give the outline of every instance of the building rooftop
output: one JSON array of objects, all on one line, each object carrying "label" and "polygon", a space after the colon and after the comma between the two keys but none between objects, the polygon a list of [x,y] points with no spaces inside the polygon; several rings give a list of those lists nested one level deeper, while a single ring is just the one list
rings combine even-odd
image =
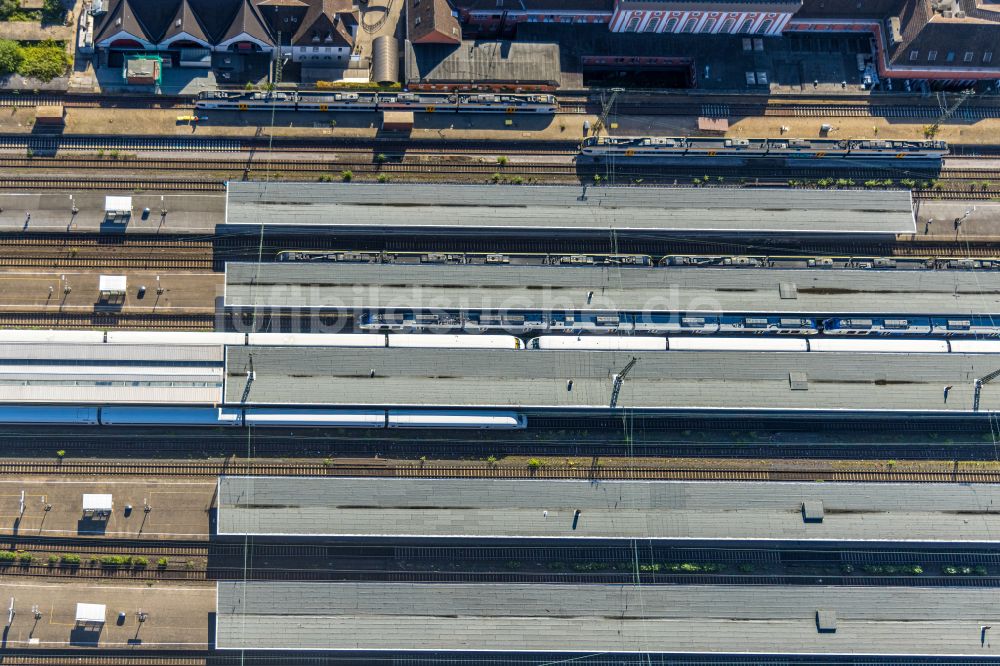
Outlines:
[{"label": "building rooftop", "polygon": [[422,3],[418,0],[406,0],[406,17],[407,21],[406,36],[407,41],[425,44],[438,43],[455,44],[461,42],[462,32],[458,19],[454,16],[448,0],[428,0]]},{"label": "building rooftop", "polygon": [[705,232],[872,234],[914,233],[915,229],[910,194],[906,191],[659,188],[545,186],[451,185],[229,182],[227,224],[232,225],[290,225],[357,228],[361,229],[467,227],[473,232],[488,234],[500,229],[587,231],[627,230]]},{"label": "building rooftop", "polygon": [[505,41],[467,41],[454,45],[405,43],[405,65],[406,81],[411,84],[426,83],[504,82],[514,84],[537,84],[558,86],[560,82],[560,50],[558,44],[529,43]]},{"label": "building rooftop", "polygon": [[989,485],[854,484],[776,483],[509,480],[222,477],[219,482],[218,534],[223,535],[274,535],[394,538],[408,537],[759,540],[808,541],[907,541],[950,542],[992,541],[1000,529],[1000,488]]},{"label": "building rooftop", "polygon": [[[580,585],[568,584],[488,584],[219,582],[216,643],[219,649],[258,649],[422,651],[426,650],[591,653],[831,654],[999,656],[1000,641],[995,648],[981,627],[1000,625],[995,590],[982,588],[695,586]],[[836,632],[820,632],[817,623],[817,610],[836,612]]]},{"label": "building rooftop", "polygon": [[[246,395],[247,404],[284,404],[365,406],[565,408],[608,409],[615,376],[633,357],[638,359],[621,388],[617,407],[653,410],[701,409],[732,410],[969,411],[973,406],[974,380],[996,369],[996,361],[987,354],[914,354],[886,353],[848,354],[797,352],[622,352],[584,351],[281,347],[227,347],[225,399],[228,404],[242,403],[252,354],[253,380]],[[1000,409],[1000,390],[982,389],[982,410]],[[943,386],[953,387],[944,396]]]},{"label": "building rooftop", "polygon": [[350,310],[519,311],[736,312],[775,313],[957,315],[1000,313],[1000,272],[791,269],[678,268],[492,265],[427,265],[288,262],[263,264],[227,263],[225,303],[228,307],[267,306]]}]

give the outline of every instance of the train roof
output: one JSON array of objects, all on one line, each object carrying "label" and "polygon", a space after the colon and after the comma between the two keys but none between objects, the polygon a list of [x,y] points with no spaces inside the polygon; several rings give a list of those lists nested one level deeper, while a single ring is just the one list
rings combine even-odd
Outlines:
[{"label": "train roof", "polygon": [[610,229],[622,231],[679,231],[702,234],[885,234],[914,233],[915,225],[909,191],[845,190],[840,191],[780,189],[534,186],[340,183],[287,183],[229,182],[227,224],[342,228],[356,231],[404,228],[410,230],[452,228],[480,234],[517,230],[606,233]]},{"label": "train roof", "polygon": [[930,315],[935,314],[966,315],[1000,313],[1000,272],[815,269],[764,269],[668,267],[516,266],[308,263],[285,262],[260,264],[230,263],[226,266],[225,304],[229,307],[297,307],[301,308],[486,311],[591,311],[817,313]]},{"label": "train roof", "polygon": [[792,150],[828,150],[837,148],[874,149],[890,150],[897,149],[932,149],[947,152],[947,143],[943,141],[925,140],[798,138],[783,137],[779,138],[691,137],[666,137],[604,136],[602,137],[588,137],[584,142],[589,145],[621,145],[678,147],[687,146],[703,148],[762,148],[769,145],[773,148]]},{"label": "train roof", "polygon": [[[1000,512],[989,511],[1000,502],[1000,488],[995,485],[840,483],[835,484],[751,482],[620,481],[587,481],[468,479],[421,479],[223,477],[219,484],[218,534],[223,535],[390,538],[410,537],[500,539],[600,539],[727,540],[808,542],[825,541],[991,542],[1000,528]],[[820,502],[824,515],[821,522],[805,522],[802,512],[803,502]],[[578,508],[585,516],[574,526],[571,519]]]},{"label": "train roof", "polygon": [[[586,653],[609,656],[617,652],[709,654],[723,662],[719,655],[734,655],[723,663],[746,661],[746,654],[848,655],[965,655],[992,658],[1000,655],[1000,642],[981,641],[982,626],[999,624],[995,589],[880,586],[648,585],[520,584],[226,581],[217,583],[218,612],[215,631],[218,649],[441,651]],[[820,609],[837,630],[817,627]]]},{"label": "train roof", "polygon": [[[997,363],[989,354],[908,354],[894,353],[838,354],[802,352],[737,352],[705,351],[647,352],[362,348],[227,347],[225,399],[228,404],[253,404],[508,408],[607,411],[615,377],[633,357],[638,359],[621,388],[617,406],[650,411],[675,410],[797,410],[969,412],[973,407],[974,379],[995,371]],[[983,411],[1000,409],[1000,390],[985,386],[981,395]],[[255,375],[247,391],[250,354]],[[944,400],[943,386],[953,386]]]}]

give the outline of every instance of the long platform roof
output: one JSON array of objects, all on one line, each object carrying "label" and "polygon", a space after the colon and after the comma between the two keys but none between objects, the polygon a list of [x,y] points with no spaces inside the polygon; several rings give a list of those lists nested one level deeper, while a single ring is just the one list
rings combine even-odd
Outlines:
[{"label": "long platform roof", "polygon": [[826,269],[640,268],[304,263],[227,263],[225,303],[230,307],[258,306],[344,309],[495,311],[587,311],[821,313],[891,314],[987,314],[1000,312],[1000,272],[858,270]]},{"label": "long platform roof", "polygon": [[[840,484],[740,482],[661,482],[462,479],[406,479],[223,477],[219,483],[218,534],[365,537],[553,538],[838,541],[992,542],[1000,531],[1000,487],[990,485]],[[821,502],[824,515],[821,522],[805,522],[802,510],[803,502]]]},{"label": "long platform roof", "polygon": [[66,403],[217,404],[222,396],[224,348],[220,345],[170,345],[55,343],[5,343],[0,343],[0,402],[29,403]]},{"label": "long platform roof", "polygon": [[[640,586],[631,585],[243,582],[218,582],[217,646],[221,649],[258,649],[414,651],[418,650],[601,653],[809,654],[894,655],[902,656],[939,655],[997,657],[1000,653],[1000,641],[982,640],[982,626],[1000,626],[995,589],[977,588],[709,586]],[[835,612],[836,632],[819,632],[817,627],[817,610]]]},{"label": "long platform roof", "polygon": [[370,228],[453,228],[485,233],[498,229],[581,231],[633,230],[658,231],[778,233],[872,233],[883,234],[914,233],[915,227],[910,193],[902,190],[877,191],[859,190],[836,191],[772,189],[543,186],[366,184],[358,183],[286,183],[230,182],[228,186],[227,225],[281,225]]},{"label": "long platform roof", "polygon": [[[621,388],[617,407],[648,409],[856,410],[971,411],[975,379],[995,370],[997,363],[990,355],[873,353],[851,354],[755,352],[621,352],[585,351],[279,347],[227,347],[225,398],[231,404],[282,404],[372,406],[412,406],[584,408],[608,408],[615,377],[633,358],[638,359]],[[1000,409],[1000,390],[982,389],[982,411]],[[247,374],[252,364],[255,376],[245,397]],[[944,386],[952,387],[945,397]]]}]

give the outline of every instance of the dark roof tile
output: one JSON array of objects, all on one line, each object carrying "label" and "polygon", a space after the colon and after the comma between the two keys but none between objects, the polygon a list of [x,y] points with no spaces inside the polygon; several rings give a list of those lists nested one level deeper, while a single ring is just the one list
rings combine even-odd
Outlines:
[{"label": "dark roof tile", "polygon": [[462,34],[460,24],[447,0],[407,0],[406,12],[407,16],[408,39],[415,44],[429,44],[433,43],[448,44],[457,44],[461,42]]}]

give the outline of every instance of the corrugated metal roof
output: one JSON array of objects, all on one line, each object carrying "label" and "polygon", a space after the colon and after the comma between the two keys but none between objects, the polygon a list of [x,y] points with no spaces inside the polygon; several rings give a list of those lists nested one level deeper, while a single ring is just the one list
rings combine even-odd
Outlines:
[{"label": "corrugated metal roof", "polygon": [[[554,43],[533,43],[514,41],[466,40],[457,45],[449,44],[415,43],[420,40],[414,39],[405,43],[405,75],[407,83],[458,83],[473,82],[477,84],[492,82],[504,82],[512,84],[547,84],[558,86],[561,80],[560,53],[559,45]],[[436,29],[447,34],[450,26],[446,24]]]},{"label": "corrugated metal roof", "polygon": [[[222,649],[559,651],[577,653],[647,652],[918,655],[1000,656],[1000,642],[981,641],[982,625],[1000,625],[995,590],[971,588],[711,586],[671,586],[519,584],[296,583],[290,582],[218,582],[217,646]],[[816,610],[836,611],[837,632],[820,634],[816,625]]]},{"label": "corrugated metal roof", "polygon": [[855,190],[834,191],[773,189],[453,185],[229,182],[227,223],[231,225],[305,225],[331,227],[346,226],[379,228],[402,227],[449,227],[591,230],[681,230],[689,232],[734,231],[777,233],[914,233],[915,225],[909,192],[899,190],[881,191]]},{"label": "corrugated metal roof", "polygon": [[[441,349],[228,347],[226,401],[240,403],[246,383],[248,356],[252,352],[255,377],[248,394],[249,403],[437,406],[576,407],[608,408],[614,376],[634,357],[639,359],[621,388],[618,407],[657,409],[697,408],[736,409],[880,410],[961,411],[972,409],[973,380],[997,368],[990,355],[962,354],[845,354],[750,352],[633,352],[517,350],[447,350]],[[1000,409],[1000,391],[985,387],[982,394],[982,410]],[[809,379],[808,390],[791,390],[789,372],[805,372]],[[945,402],[942,387],[953,386]]]},{"label": "corrugated metal roof", "polygon": [[223,361],[222,345],[120,344],[12,343],[2,343],[0,347],[0,360],[65,360],[69,362],[105,361],[110,362],[118,361],[135,362],[143,361],[200,364],[217,364]]},{"label": "corrugated metal roof", "polygon": [[86,404],[104,403],[193,404],[218,404],[222,399],[224,350],[222,345],[15,343],[0,344],[0,402],[25,403],[36,402]]},{"label": "corrugated metal roof", "polygon": [[[392,479],[222,477],[219,490],[218,534],[399,537],[409,536],[456,537],[711,539],[964,542],[993,540],[1000,531],[1000,487],[992,485],[851,484],[786,483],[563,481],[536,480]],[[818,502],[826,514],[821,524],[803,521],[802,506]]]},{"label": "corrugated metal roof", "polygon": [[[988,314],[1000,312],[1000,273],[963,271],[811,270],[712,268],[638,268],[379,264],[323,263],[288,263],[254,264],[228,263],[226,269],[226,306],[320,307],[346,309],[536,311],[577,310],[651,312],[741,312],[915,314]],[[781,285],[795,298],[782,298]]]}]

